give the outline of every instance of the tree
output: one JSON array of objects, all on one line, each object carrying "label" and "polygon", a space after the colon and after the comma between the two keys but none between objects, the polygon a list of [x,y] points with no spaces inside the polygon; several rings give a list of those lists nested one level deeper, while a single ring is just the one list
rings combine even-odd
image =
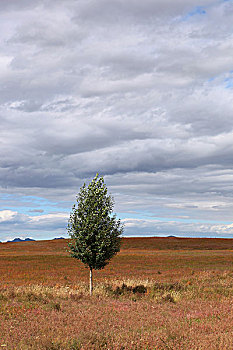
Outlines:
[{"label": "tree", "polygon": [[76,198],[77,203],[75,203],[72,209],[68,223],[68,233],[71,237],[71,241],[69,244],[69,251],[72,257],[79,259],[90,269],[90,295],[92,295],[93,286],[92,275],[93,268],[97,270],[102,269],[108,264],[110,259],[120,250],[120,246],[121,240],[120,236],[123,232],[123,226],[120,221],[113,212],[114,201],[112,196],[108,194],[107,189],[102,176],[101,178],[97,173],[95,177],[87,187],[85,182]]}]

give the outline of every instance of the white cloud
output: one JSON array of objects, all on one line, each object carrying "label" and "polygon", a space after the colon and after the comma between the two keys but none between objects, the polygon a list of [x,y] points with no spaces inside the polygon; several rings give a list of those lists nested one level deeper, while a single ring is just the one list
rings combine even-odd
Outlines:
[{"label": "white cloud", "polygon": [[35,223],[40,223],[44,224],[50,222],[59,221],[57,220],[62,220],[64,222],[68,221],[69,215],[70,214],[64,213],[53,213],[49,214],[46,214],[42,215],[34,216],[29,217],[30,222]]},{"label": "white cloud", "polygon": [[9,210],[0,211],[0,220],[2,239],[7,240],[11,237],[32,237],[37,239],[44,238],[53,238],[55,235],[60,236],[66,236],[66,230],[69,216],[69,212],[54,212],[46,214],[41,214],[38,210],[35,212],[37,215],[22,214],[18,212]]},{"label": "white cloud", "polygon": [[176,220],[170,221],[149,220],[141,219],[135,219],[129,218],[123,220],[125,227],[127,231],[127,235],[141,235],[160,236],[169,235],[188,236],[192,237],[195,236],[206,237],[210,236],[219,237],[228,237],[230,238],[233,233],[233,224],[224,225],[222,224],[214,224],[210,222],[205,223],[199,222],[185,222],[185,218],[177,221]]},{"label": "white cloud", "polygon": [[3,222],[8,222],[14,219],[14,218],[17,214],[17,212],[9,210],[1,210],[0,213],[0,220],[1,224]]}]

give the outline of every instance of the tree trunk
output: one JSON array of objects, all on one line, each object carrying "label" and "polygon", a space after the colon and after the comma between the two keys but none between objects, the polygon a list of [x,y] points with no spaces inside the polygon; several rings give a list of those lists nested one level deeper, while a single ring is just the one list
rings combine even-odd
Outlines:
[{"label": "tree trunk", "polygon": [[90,296],[92,296],[93,286],[92,273],[92,268],[90,268]]}]

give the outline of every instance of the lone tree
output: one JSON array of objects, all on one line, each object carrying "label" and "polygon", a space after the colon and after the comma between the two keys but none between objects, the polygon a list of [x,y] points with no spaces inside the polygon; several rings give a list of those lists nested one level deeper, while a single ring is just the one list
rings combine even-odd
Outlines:
[{"label": "lone tree", "polygon": [[79,259],[90,269],[90,295],[92,295],[93,286],[92,277],[92,273],[93,269],[102,269],[108,264],[110,259],[120,250],[120,246],[121,240],[120,236],[123,232],[123,226],[120,221],[120,219],[116,220],[116,215],[112,213],[113,211],[114,201],[112,196],[107,194],[107,189],[102,176],[101,178],[97,173],[95,177],[87,187],[84,182],[84,184],[81,188],[71,212],[68,224],[68,233],[71,238],[71,242],[69,244],[69,251],[72,257]]}]

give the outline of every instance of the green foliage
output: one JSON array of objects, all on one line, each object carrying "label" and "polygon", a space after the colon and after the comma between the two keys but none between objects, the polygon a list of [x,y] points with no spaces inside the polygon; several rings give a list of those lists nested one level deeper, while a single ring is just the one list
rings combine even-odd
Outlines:
[{"label": "green foliage", "polygon": [[123,227],[120,221],[116,219],[116,215],[112,214],[114,203],[113,198],[107,193],[107,189],[103,177],[99,177],[98,173],[87,187],[84,182],[77,197],[77,203],[73,206],[68,223],[68,234],[70,235],[71,239],[69,246],[71,256],[80,260],[88,267],[91,269],[101,269],[105,267],[109,261],[120,249],[121,238],[120,237],[123,231]]}]

